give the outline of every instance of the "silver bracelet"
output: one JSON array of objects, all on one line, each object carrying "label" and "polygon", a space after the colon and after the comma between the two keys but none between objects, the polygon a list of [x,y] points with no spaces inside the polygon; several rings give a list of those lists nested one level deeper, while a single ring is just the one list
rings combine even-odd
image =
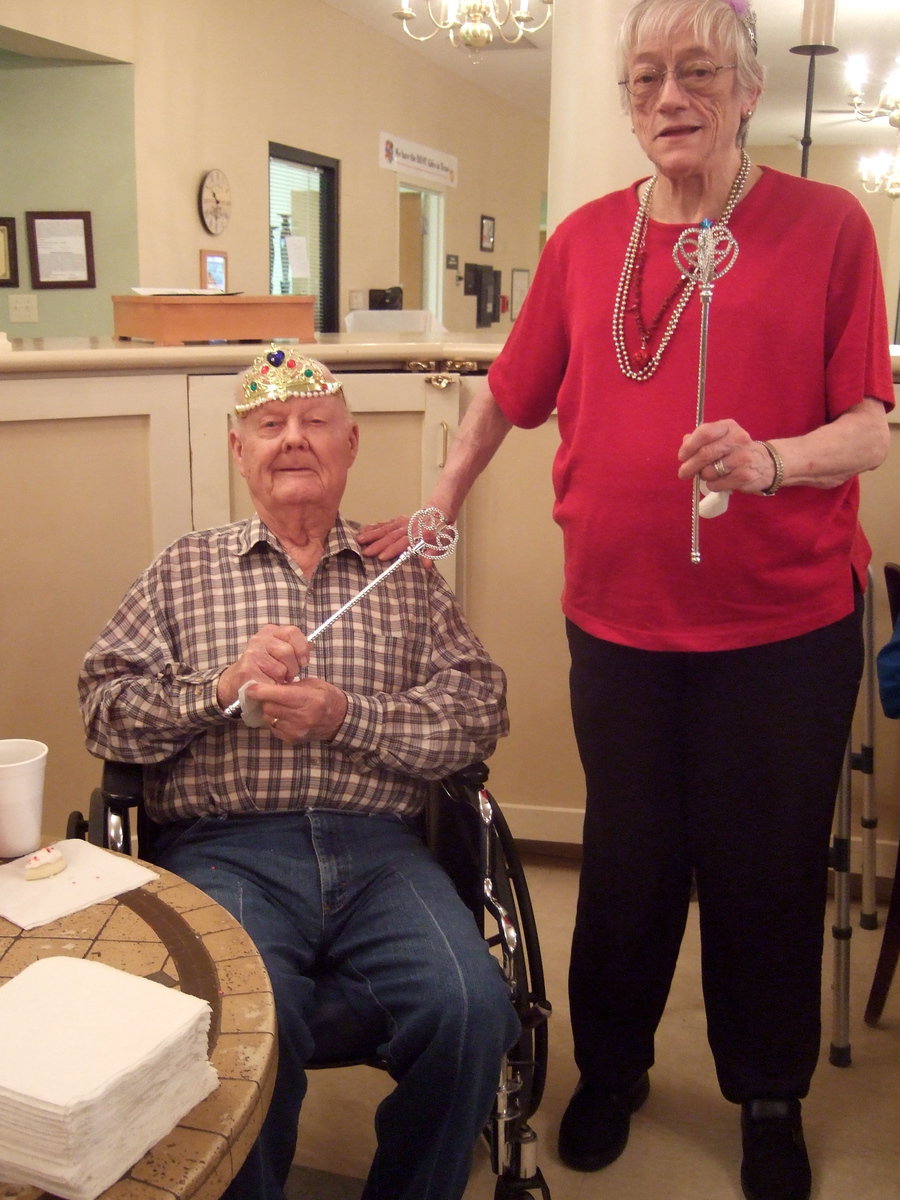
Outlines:
[{"label": "silver bracelet", "polygon": [[760,493],[763,496],[769,497],[775,495],[782,485],[784,477],[784,463],[782,457],[774,446],[769,441],[759,441],[758,444],[762,445],[768,453],[771,459],[774,469],[774,476],[771,485]]}]

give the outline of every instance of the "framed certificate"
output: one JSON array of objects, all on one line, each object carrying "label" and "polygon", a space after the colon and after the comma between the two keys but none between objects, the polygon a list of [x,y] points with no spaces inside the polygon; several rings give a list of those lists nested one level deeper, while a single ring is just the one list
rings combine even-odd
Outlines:
[{"label": "framed certificate", "polygon": [[17,256],[15,218],[0,218],[0,287],[17,287],[19,282]]},{"label": "framed certificate", "polygon": [[32,288],[94,288],[95,278],[90,212],[26,212],[26,220]]}]

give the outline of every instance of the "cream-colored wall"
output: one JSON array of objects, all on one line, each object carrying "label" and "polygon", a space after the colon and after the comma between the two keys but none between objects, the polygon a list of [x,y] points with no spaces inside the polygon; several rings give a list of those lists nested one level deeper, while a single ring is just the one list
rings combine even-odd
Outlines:
[{"label": "cream-colored wall", "polygon": [[[546,188],[548,126],[479,88],[474,72],[469,82],[424,62],[418,53],[313,0],[141,0],[117,4],[113,21],[107,0],[80,0],[63,6],[52,0],[3,0],[0,26],[134,63],[136,164],[140,285],[197,287],[198,250],[215,246],[229,253],[229,286],[253,294],[268,292],[268,143],[273,141],[335,158],[341,162],[341,311],[347,311],[350,290],[390,286],[398,281],[398,174],[379,165],[378,140],[382,131],[452,154],[458,158],[459,185],[446,188],[445,252],[465,261],[488,262],[502,273],[507,295],[512,267],[534,268],[538,256],[541,201]],[[217,239],[205,234],[197,218],[196,193],[202,172],[220,166],[232,182],[233,214],[226,232]],[[444,273],[444,325],[453,330],[475,329],[475,297],[465,297],[451,270]],[[496,218],[496,245],[492,255],[479,252],[480,214]],[[495,329],[508,330],[508,316]]]}]

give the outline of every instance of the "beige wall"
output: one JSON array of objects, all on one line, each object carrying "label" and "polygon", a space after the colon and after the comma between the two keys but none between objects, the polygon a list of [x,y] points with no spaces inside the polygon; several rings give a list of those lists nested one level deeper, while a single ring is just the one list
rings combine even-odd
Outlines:
[{"label": "beige wall", "polygon": [[[256,295],[268,291],[268,142],[277,142],[338,159],[341,164],[341,313],[349,308],[349,291],[395,285],[399,276],[398,174],[380,166],[377,141],[382,130],[458,157],[459,186],[446,188],[445,252],[465,261],[486,261],[503,273],[503,291],[508,294],[512,267],[534,268],[538,254],[541,205],[546,186],[548,125],[504,103],[471,82],[427,64],[414,51],[313,0],[130,0],[110,7],[108,0],[82,0],[62,6],[54,0],[5,0],[0,9],[0,45],[13,50],[48,49],[36,37],[134,64],[135,158],[140,286],[197,287],[199,249],[217,247],[229,253],[229,286]],[[202,172],[221,167],[231,182],[234,212],[226,232],[216,239],[204,233],[197,216],[196,193]],[[459,331],[475,329],[475,297],[464,297],[455,272],[444,272],[444,325]],[[496,216],[496,251],[486,256],[478,250],[481,213]],[[494,329],[509,330],[508,315]]]}]

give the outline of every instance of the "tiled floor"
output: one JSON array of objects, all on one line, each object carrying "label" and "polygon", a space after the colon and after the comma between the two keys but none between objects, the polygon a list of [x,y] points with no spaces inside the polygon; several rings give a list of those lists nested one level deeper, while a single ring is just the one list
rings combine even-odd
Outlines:
[{"label": "tiled floor", "polygon": [[[705,1023],[699,987],[697,913],[692,912],[667,1012],[659,1032],[650,1099],[633,1121],[629,1146],[620,1160],[600,1173],[585,1175],[565,1169],[556,1156],[555,1141],[559,1119],[576,1081],[568,1023],[565,980],[577,882],[577,866],[567,861],[535,858],[527,862],[528,879],[539,926],[548,993],[554,1007],[547,1089],[533,1124],[539,1136],[538,1161],[555,1200],[740,1200],[738,1110],[720,1096],[705,1038]],[[851,1067],[837,1069],[827,1061],[832,1031],[831,938],[827,945],[823,994],[823,1054],[803,1113],[814,1174],[813,1200],[900,1200],[900,973],[896,979],[878,1029],[868,1028],[861,1019],[881,941],[881,931],[860,931],[855,916],[851,946]],[[324,1191],[322,1177],[297,1178],[292,1200],[357,1200],[373,1149],[372,1111],[391,1084],[381,1073],[364,1068],[314,1073],[302,1120],[298,1163],[345,1177],[330,1181],[335,1190]],[[492,1200],[494,1183],[484,1147],[478,1147],[465,1200]]]}]

